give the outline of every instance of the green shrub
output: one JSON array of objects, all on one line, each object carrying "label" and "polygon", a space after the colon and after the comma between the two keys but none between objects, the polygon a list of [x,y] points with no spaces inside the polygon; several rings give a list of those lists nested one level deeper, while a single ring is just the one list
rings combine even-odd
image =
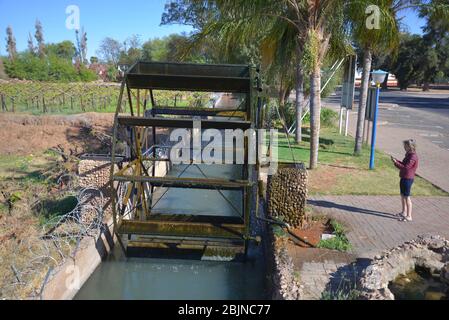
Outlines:
[{"label": "green shrub", "polygon": [[331,220],[331,225],[333,229],[335,237],[329,239],[323,240],[322,240],[318,243],[318,247],[321,248],[326,248],[328,249],[341,251],[345,252],[350,250],[352,246],[346,236],[346,231],[343,225],[334,220]]},{"label": "green shrub", "polygon": [[[326,127],[332,127],[336,126],[338,119],[338,113],[331,109],[324,107],[323,107],[321,111],[320,120],[321,122],[321,126]],[[310,113],[308,113],[305,117],[303,121],[303,123],[309,123],[310,121]]]},{"label": "green shrub", "polygon": [[96,75],[93,71],[89,70],[84,66],[81,66],[79,72],[70,60],[65,59],[53,54],[49,54],[46,58],[40,58],[29,53],[20,53],[14,61],[5,60],[5,71],[10,78],[15,78],[27,80],[41,81],[62,82],[92,81],[97,79]]},{"label": "green shrub", "polygon": [[44,225],[54,218],[62,216],[72,211],[76,206],[78,202],[77,198],[73,196],[66,196],[65,198],[57,199],[47,199],[42,201],[37,209],[37,213],[39,218],[40,225]]}]

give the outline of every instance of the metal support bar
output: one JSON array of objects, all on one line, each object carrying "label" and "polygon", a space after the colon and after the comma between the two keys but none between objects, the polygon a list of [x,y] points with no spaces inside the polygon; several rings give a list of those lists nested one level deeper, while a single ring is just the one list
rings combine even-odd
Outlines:
[{"label": "metal support bar", "polygon": [[[193,128],[194,119],[177,119],[156,117],[152,118],[135,117],[125,116],[119,116],[118,119],[119,124],[125,126],[155,127],[168,128]],[[246,130],[251,128],[251,121],[231,121],[209,120],[202,120],[201,125],[202,129],[239,129]]]},{"label": "metal support bar", "polygon": [[155,186],[161,186],[175,188],[211,189],[230,190],[238,189],[242,189],[253,184],[249,181],[235,180],[213,179],[182,178],[165,176],[167,177],[152,177],[136,176],[114,175],[112,179],[113,181],[126,182],[146,182],[151,184]]}]

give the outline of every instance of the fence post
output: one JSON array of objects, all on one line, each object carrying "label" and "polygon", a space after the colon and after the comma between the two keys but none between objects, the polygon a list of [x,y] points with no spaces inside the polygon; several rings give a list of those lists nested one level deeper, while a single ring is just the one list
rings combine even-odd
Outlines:
[{"label": "fence post", "polygon": [[8,110],[7,104],[6,101],[7,100],[5,95],[2,95],[2,105],[5,112],[9,111]]}]

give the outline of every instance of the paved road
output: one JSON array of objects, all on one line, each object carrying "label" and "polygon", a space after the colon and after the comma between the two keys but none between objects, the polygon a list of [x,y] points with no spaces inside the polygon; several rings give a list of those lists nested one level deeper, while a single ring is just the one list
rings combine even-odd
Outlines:
[{"label": "paved road", "polygon": [[[431,93],[390,91],[382,93],[379,115],[378,138],[376,147],[397,158],[402,159],[404,152],[402,146],[402,140],[412,138],[417,141],[420,158],[420,166],[417,174],[449,193],[449,171],[448,167],[449,159],[449,92],[429,92]],[[339,111],[340,97],[338,91],[335,95],[325,100],[325,105]],[[356,129],[357,108],[355,108],[350,115],[349,133],[354,137]]]},{"label": "paved road", "polygon": [[[398,128],[420,130],[419,135],[424,138],[429,142],[435,144],[444,149],[449,150],[449,91],[415,92],[402,92],[398,90],[390,90],[381,92],[380,103],[384,105],[380,107],[379,120],[381,125]],[[324,101],[339,104],[341,98],[340,91],[337,91],[335,96],[332,96]],[[358,91],[356,94],[356,104],[358,104]]]}]

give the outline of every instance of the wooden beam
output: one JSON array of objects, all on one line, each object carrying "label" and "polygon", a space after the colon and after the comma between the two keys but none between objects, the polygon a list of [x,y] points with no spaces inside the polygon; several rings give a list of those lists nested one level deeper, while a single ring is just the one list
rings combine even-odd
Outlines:
[{"label": "wooden beam", "polygon": [[198,116],[206,116],[227,117],[231,117],[242,118],[246,119],[246,112],[239,109],[209,108],[195,109],[191,108],[187,109],[186,108],[170,107],[158,107],[151,110],[156,115],[175,115]]},{"label": "wooden beam", "polygon": [[213,238],[221,238],[242,239],[245,231],[245,226],[242,224],[226,224],[198,223],[181,222],[149,221],[123,220],[118,228],[118,233],[123,234],[150,235],[159,236],[186,237]]},{"label": "wooden beam", "polygon": [[[118,124],[125,126],[155,127],[164,128],[193,128],[194,119],[176,119],[157,117],[150,118],[127,116],[118,116]],[[202,129],[239,129],[246,130],[251,128],[251,121],[234,121],[212,120],[201,120],[201,125]]]},{"label": "wooden beam", "polygon": [[208,189],[231,190],[239,190],[252,185],[251,182],[242,180],[209,179],[187,178],[169,177],[171,176],[159,177],[138,176],[118,175],[114,175],[113,178],[114,181],[125,182],[145,182],[149,183],[154,186],[176,188]]}]

